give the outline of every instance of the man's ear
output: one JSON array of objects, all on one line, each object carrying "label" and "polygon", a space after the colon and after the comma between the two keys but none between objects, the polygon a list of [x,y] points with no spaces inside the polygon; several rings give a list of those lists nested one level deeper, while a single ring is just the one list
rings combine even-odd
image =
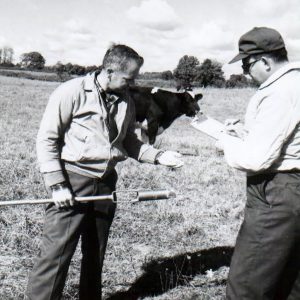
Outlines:
[{"label": "man's ear", "polygon": [[111,80],[112,73],[115,72],[111,69],[107,69],[106,71],[108,75],[109,80]]},{"label": "man's ear", "polygon": [[267,72],[268,70],[268,73],[271,69],[271,62],[268,58],[262,57],[261,60],[264,64],[266,69]]}]

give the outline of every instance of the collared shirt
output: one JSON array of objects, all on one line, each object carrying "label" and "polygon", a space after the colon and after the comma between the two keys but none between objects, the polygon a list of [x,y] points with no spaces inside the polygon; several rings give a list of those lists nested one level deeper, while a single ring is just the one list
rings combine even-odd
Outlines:
[{"label": "collared shirt", "polygon": [[300,62],[296,63],[288,63],[274,73],[261,85],[256,93],[250,100],[245,117],[245,137],[241,139],[224,134],[222,135],[220,140],[224,147],[224,153],[226,161],[230,166],[249,173],[280,171],[286,171],[295,169],[300,171],[300,66]]},{"label": "collared shirt", "polygon": [[109,137],[111,143],[118,135],[118,130],[117,126],[116,121],[115,119],[118,111],[117,103],[120,99],[120,97],[114,94],[109,94],[104,91],[97,79],[97,72],[95,75],[94,83],[99,95],[99,101],[101,98],[103,106],[106,110],[107,114],[106,121],[105,119],[108,129],[109,127]]}]

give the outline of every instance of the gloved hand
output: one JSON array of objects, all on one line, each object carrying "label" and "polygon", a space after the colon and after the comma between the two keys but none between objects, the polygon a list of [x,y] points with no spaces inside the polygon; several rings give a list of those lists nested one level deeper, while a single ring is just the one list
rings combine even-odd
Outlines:
[{"label": "gloved hand", "polygon": [[51,187],[52,191],[52,198],[57,208],[61,208],[73,206],[74,204],[74,198],[71,192],[68,187],[63,186],[59,185],[54,185],[56,186]]},{"label": "gloved hand", "polygon": [[183,166],[184,164],[184,162],[178,158],[180,158],[183,156],[179,153],[174,151],[165,151],[161,153],[160,153],[156,160],[159,164],[166,166],[168,166],[174,168],[179,168]]}]

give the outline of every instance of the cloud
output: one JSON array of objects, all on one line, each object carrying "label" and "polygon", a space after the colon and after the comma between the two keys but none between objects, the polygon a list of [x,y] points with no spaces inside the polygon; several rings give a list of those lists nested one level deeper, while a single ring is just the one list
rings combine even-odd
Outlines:
[{"label": "cloud", "polygon": [[250,14],[259,17],[269,17],[273,18],[282,15],[282,13],[286,11],[297,4],[297,0],[276,0],[278,1],[270,0],[260,0],[258,4],[256,1],[245,1],[243,12],[245,15]]},{"label": "cloud", "polygon": [[300,39],[288,39],[286,42],[286,47],[288,51],[288,54],[290,61],[300,61]]},{"label": "cloud", "polygon": [[[135,48],[145,59],[144,71],[154,71],[171,70],[175,68],[180,58],[184,55],[195,55],[201,62],[206,58],[215,59],[222,63],[228,62],[238,52],[238,40],[241,35],[255,26],[268,26],[277,29],[282,35],[286,43],[291,61],[300,59],[300,46],[299,37],[300,23],[299,12],[300,4],[299,0],[261,0],[243,1],[229,0],[225,1],[213,0],[206,1],[192,0],[186,2],[179,0],[113,0],[89,1],[89,6],[83,11],[81,1],[73,1],[72,12],[67,2],[63,5],[58,1],[47,2],[36,0],[28,0],[30,7],[19,5],[27,0],[0,0],[0,20],[1,28],[6,28],[0,35],[0,44],[10,45],[14,48],[16,55],[31,51],[38,51],[47,59],[47,65],[61,61],[87,65],[92,64],[99,64],[110,42],[123,43]],[[236,67],[240,71],[239,63],[225,67],[231,71]],[[32,17],[32,12],[35,6],[39,8],[39,14],[33,13],[38,17]],[[16,15],[15,22],[10,22]],[[61,14],[54,14],[59,10]]]},{"label": "cloud", "polygon": [[63,26],[65,30],[71,32],[81,34],[90,34],[91,32],[91,31],[87,24],[81,20],[77,19],[70,19],[64,23]]},{"label": "cloud", "polygon": [[137,28],[130,37],[130,42],[145,58],[145,63],[144,68],[153,71],[158,71],[175,68],[180,58],[184,55],[191,55],[195,56],[201,61],[207,58],[218,60],[220,62],[227,62],[234,54],[234,38],[232,34],[221,21],[219,22],[208,22],[196,27],[182,26],[173,31],[163,32],[158,31],[148,28]]},{"label": "cloud", "polygon": [[50,28],[45,29],[42,35],[37,39],[31,36],[27,36],[22,43],[18,43],[14,47],[16,50],[16,57],[25,52],[36,51],[40,52],[46,58],[46,65],[52,65],[59,61],[66,63],[70,62],[74,64],[89,65],[101,65],[101,60],[108,46],[108,40],[102,38],[101,35],[97,29],[98,27],[88,19],[80,18],[71,18],[66,20],[58,26],[54,26]]},{"label": "cloud", "polygon": [[63,23],[62,26],[55,30],[51,30],[45,33],[45,35],[51,39],[56,40],[61,40],[59,41],[64,43],[75,42],[80,42],[78,43],[85,42],[92,42],[94,39],[94,32],[90,29],[91,27],[87,24],[89,23],[85,23],[81,20],[75,19],[71,19]]},{"label": "cloud", "polygon": [[83,20],[69,19],[58,29],[54,30],[50,30],[44,33],[43,47],[48,53],[51,58],[52,56],[52,62],[56,56],[56,60],[60,60],[69,62],[71,61],[79,63],[86,62],[85,55],[89,52],[91,48],[94,48],[97,43],[96,40],[96,33],[91,30],[89,24],[84,22]]},{"label": "cloud", "polygon": [[182,25],[182,22],[175,12],[172,6],[171,6],[164,0],[144,0],[139,6],[135,6],[130,8],[126,13],[127,18],[132,21],[136,24],[144,27],[153,29],[161,31],[171,31]]},{"label": "cloud", "polygon": [[277,21],[277,25],[279,30],[283,36],[283,38],[298,38],[299,36],[300,24],[300,20],[298,11],[292,10],[282,14],[281,18]]},{"label": "cloud", "polygon": [[2,36],[0,36],[0,47],[6,46],[7,42],[6,38]]},{"label": "cloud", "polygon": [[203,24],[200,28],[196,29],[191,28],[188,37],[190,41],[190,44],[201,49],[208,50],[216,50],[220,51],[232,49],[232,45],[233,37],[231,32],[224,29],[223,23],[218,23],[211,21],[213,22],[208,22]]}]

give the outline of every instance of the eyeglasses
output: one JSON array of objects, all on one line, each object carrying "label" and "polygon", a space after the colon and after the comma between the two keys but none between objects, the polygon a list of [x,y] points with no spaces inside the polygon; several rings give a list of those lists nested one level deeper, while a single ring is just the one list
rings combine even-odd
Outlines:
[{"label": "eyeglasses", "polygon": [[256,60],[255,60],[250,63],[249,62],[247,63],[243,63],[242,66],[243,72],[245,75],[249,74],[251,67],[258,61],[262,59],[260,58]]}]

